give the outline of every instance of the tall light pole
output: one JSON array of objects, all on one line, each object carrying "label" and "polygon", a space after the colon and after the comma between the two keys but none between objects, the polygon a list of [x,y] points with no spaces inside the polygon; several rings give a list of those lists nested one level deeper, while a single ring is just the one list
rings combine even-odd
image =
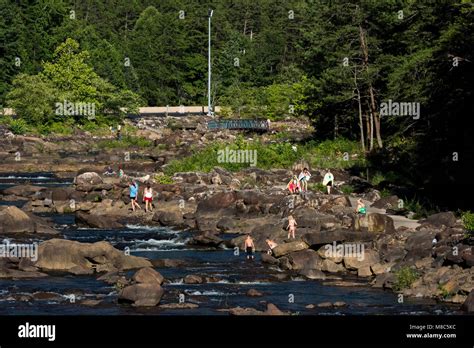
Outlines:
[{"label": "tall light pole", "polygon": [[211,19],[213,14],[213,10],[209,9],[208,16],[208,116],[210,116],[214,113],[211,112]]}]

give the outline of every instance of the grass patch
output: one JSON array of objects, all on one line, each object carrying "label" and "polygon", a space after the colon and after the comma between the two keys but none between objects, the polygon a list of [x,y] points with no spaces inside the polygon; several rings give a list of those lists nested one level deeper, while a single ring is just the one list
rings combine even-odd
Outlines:
[{"label": "grass patch", "polygon": [[418,272],[411,268],[406,266],[407,267],[403,267],[395,273],[396,279],[396,281],[393,287],[395,291],[399,291],[406,288],[409,288],[412,284],[414,282],[418,279],[420,275],[419,276]]},{"label": "grass patch", "polygon": [[[289,168],[297,161],[303,160],[309,163],[312,168],[347,168],[356,165],[360,165],[365,162],[362,153],[360,152],[358,143],[340,139],[318,143],[314,141],[298,145],[295,152],[292,144],[288,142],[267,144],[258,140],[250,142],[245,140],[240,136],[232,143],[226,143],[222,142],[213,144],[199,151],[194,152],[188,157],[170,162],[165,171],[169,175],[179,172],[197,171],[208,172],[212,170],[215,166],[220,166],[230,171],[239,171],[250,166],[250,163],[231,163],[219,161],[219,153],[227,148],[230,150],[243,150],[256,151],[256,167],[261,169],[282,168]],[[353,159],[354,153],[357,159]]]},{"label": "grass patch", "polygon": [[343,185],[340,187],[341,193],[342,191],[345,195],[349,195],[353,193],[354,192],[354,188],[350,185]]},{"label": "grass patch", "polygon": [[100,149],[128,148],[133,147],[143,148],[152,147],[154,142],[145,138],[127,135],[128,136],[123,136],[121,140],[113,139],[102,140],[96,143],[96,148]]}]

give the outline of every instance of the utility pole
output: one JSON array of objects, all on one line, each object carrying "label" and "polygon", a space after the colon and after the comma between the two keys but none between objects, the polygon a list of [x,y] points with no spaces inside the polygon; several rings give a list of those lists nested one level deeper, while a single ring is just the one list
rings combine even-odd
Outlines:
[{"label": "utility pole", "polygon": [[212,116],[213,114],[211,106],[211,19],[213,14],[213,10],[209,9],[208,16],[208,116]]}]

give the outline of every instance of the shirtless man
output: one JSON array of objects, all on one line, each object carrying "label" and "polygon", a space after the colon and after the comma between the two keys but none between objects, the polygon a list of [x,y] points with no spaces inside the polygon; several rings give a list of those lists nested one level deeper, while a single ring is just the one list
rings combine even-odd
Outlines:
[{"label": "shirtless man", "polygon": [[248,259],[250,259],[250,257],[253,261],[254,257],[253,252],[255,247],[254,244],[254,242],[250,235],[247,235],[246,240],[245,238],[244,248],[246,252],[247,258]]},{"label": "shirtless man", "polygon": [[295,235],[297,223],[293,216],[291,214],[288,218],[288,225],[287,229],[289,230],[288,233],[288,239],[290,239],[290,234],[294,240],[295,239]]}]

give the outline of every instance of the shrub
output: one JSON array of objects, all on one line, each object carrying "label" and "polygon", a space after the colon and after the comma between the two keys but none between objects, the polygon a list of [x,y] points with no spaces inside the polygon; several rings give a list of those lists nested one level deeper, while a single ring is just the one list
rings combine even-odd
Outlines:
[{"label": "shrub", "polygon": [[406,288],[409,288],[412,284],[415,281],[419,278],[419,274],[413,269],[407,266],[403,267],[395,273],[396,279],[396,281],[393,287],[395,291],[399,291]]},{"label": "shrub", "polygon": [[174,182],[171,176],[167,175],[156,175],[155,177],[155,181],[160,184],[174,184]]},{"label": "shrub", "polygon": [[354,192],[354,188],[352,186],[348,185],[344,185],[340,188],[341,190],[344,194],[349,195]]},{"label": "shrub", "polygon": [[474,231],[474,213],[470,212],[472,211],[467,211],[463,213],[462,214],[462,220],[464,227],[467,231]]},{"label": "shrub", "polygon": [[10,121],[9,128],[11,132],[17,135],[22,135],[26,133],[28,129],[27,123],[22,119],[21,118],[19,119],[13,119]]}]

